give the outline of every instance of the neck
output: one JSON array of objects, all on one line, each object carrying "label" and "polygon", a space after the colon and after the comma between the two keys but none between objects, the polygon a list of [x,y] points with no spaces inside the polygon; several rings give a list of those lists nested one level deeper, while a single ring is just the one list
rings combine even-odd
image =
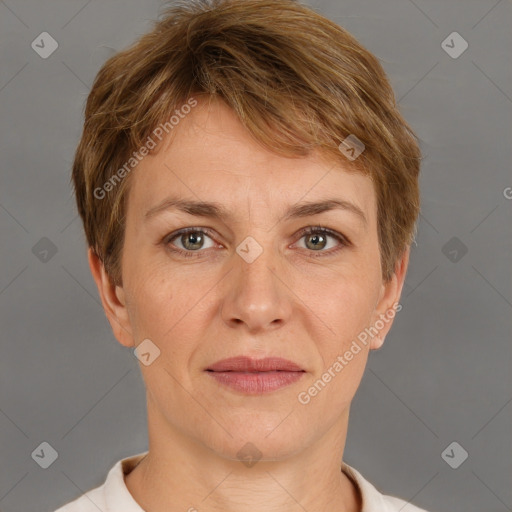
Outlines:
[{"label": "neck", "polygon": [[125,478],[126,486],[137,503],[147,512],[191,512],[207,510],[211,512],[297,512],[298,506],[304,510],[313,511],[359,512],[361,508],[361,499],[355,485],[340,469],[348,421],[348,413],[321,438],[311,445],[285,457],[273,460],[263,457],[254,463],[244,463],[237,459],[223,457],[219,452],[165,424],[165,429],[157,428],[163,425],[163,419],[150,418],[150,411],[148,407],[149,443],[149,452]]}]

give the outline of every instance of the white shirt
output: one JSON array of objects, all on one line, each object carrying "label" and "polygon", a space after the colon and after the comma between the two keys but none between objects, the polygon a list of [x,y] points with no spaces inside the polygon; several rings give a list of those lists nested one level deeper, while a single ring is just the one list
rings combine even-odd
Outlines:
[{"label": "white shirt", "polygon": [[[104,483],[100,486],[89,491],[80,497],[55,511],[56,512],[103,512],[144,512],[130,493],[125,483],[124,478],[148,452],[144,452],[118,461],[111,469]],[[354,483],[359,488],[362,498],[362,507],[361,512],[427,512],[397,498],[383,495],[356,470],[343,463],[342,470]]]}]

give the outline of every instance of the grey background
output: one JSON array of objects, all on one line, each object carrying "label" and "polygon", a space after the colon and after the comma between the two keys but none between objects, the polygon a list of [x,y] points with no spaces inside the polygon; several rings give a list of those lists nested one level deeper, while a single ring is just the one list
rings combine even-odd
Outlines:
[{"label": "grey background", "polygon": [[[512,200],[505,198],[512,181],[510,170],[512,93],[511,85],[512,7],[509,1],[483,0],[318,0],[309,4],[349,30],[381,60],[393,84],[403,113],[419,136],[425,158],[422,170],[422,213],[399,315],[383,349],[373,354],[353,406],[345,459],[381,490],[405,498],[433,512],[503,512],[512,508],[512,417],[510,372],[512,307],[511,226]],[[101,483],[116,460],[147,449],[144,387],[134,355],[117,343],[103,312],[87,263],[85,241],[69,183],[71,161],[82,127],[82,107],[94,77],[104,60],[148,30],[164,4],[154,0],[0,0],[0,225],[2,234],[0,288],[1,327],[0,368],[0,509],[4,512],[49,512]],[[48,59],[42,59],[30,46],[42,31],[50,32],[60,46]],[[452,31],[458,31],[470,46],[457,60],[449,56],[440,44]],[[457,441],[470,455],[458,469],[452,469],[440,455],[451,442]],[[42,469],[30,455],[45,440],[58,452],[58,459],[47,469]],[[49,241],[38,242],[46,236],[58,252],[41,253]]]}]

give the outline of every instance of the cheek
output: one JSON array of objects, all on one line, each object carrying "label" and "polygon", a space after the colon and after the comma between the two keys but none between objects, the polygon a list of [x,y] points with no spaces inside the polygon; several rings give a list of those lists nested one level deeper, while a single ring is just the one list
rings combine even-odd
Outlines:
[{"label": "cheek", "polygon": [[319,316],[330,329],[322,329],[322,336],[316,336],[317,347],[320,353],[322,367],[317,378],[323,376],[330,382],[329,386],[330,390],[325,394],[330,396],[332,400],[340,406],[350,400],[356,390],[362,376],[367,360],[369,349],[368,339],[365,335],[365,330],[370,324],[377,296],[367,282],[340,277],[336,282],[325,283],[324,294],[316,298],[322,301]]},{"label": "cheek", "polygon": [[361,335],[369,325],[376,298],[370,291],[366,283],[355,280],[339,278],[335,283],[324,284],[324,294],[319,294],[316,298],[321,323],[317,323],[316,344],[320,357],[320,363],[316,368],[315,374],[304,388],[303,393],[299,398],[300,403],[310,403],[313,410],[324,415],[326,410],[331,411],[330,421],[334,421],[337,414],[349,405],[360,383],[368,359],[369,343]]},{"label": "cheek", "polygon": [[371,315],[377,302],[379,286],[378,282],[367,274],[360,274],[344,275],[340,273],[323,282],[314,293],[309,294],[310,300],[314,300],[316,305],[315,309],[320,313],[320,317],[331,327],[334,336],[341,341],[356,334],[358,330],[366,328],[371,319]]},{"label": "cheek", "polygon": [[129,314],[134,334],[138,343],[146,338],[151,339],[161,350],[163,354],[174,361],[178,361],[180,352],[186,351],[190,354],[198,337],[197,331],[201,328],[201,322],[204,318],[211,299],[207,292],[213,286],[209,281],[189,275],[182,269],[177,268],[171,269],[166,262],[152,262],[141,258],[127,282],[129,290],[130,302]]},{"label": "cheek", "polygon": [[124,281],[127,295],[129,299],[129,310],[130,320],[135,333],[141,338],[158,338],[159,331],[169,330],[178,314],[181,303],[175,295],[177,287],[172,282],[168,275],[164,279],[162,268],[158,268],[148,260],[138,256],[128,259],[126,269],[126,277]]}]

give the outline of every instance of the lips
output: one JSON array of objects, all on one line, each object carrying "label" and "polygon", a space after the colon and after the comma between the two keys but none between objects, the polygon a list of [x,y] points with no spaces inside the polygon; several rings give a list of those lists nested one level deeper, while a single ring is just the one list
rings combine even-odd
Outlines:
[{"label": "lips", "polygon": [[278,357],[269,357],[261,359],[255,359],[245,356],[240,356],[221,360],[210,366],[205,371],[222,372],[242,372],[246,373],[279,371],[294,372],[304,372],[304,370],[294,362]]},{"label": "lips", "polygon": [[252,395],[260,395],[278,390],[294,383],[301,379],[306,372],[294,362],[278,357],[269,357],[262,359],[254,359],[244,356],[220,360],[206,369],[207,375],[213,377],[217,383],[240,393]]}]

